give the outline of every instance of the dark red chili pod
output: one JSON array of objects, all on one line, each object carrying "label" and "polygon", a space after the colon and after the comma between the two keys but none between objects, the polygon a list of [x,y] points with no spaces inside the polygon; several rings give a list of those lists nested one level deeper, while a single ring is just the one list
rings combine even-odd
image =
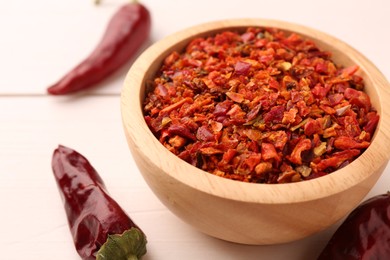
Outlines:
[{"label": "dark red chili pod", "polygon": [[58,95],[62,95],[75,92],[89,88],[102,81],[130,60],[148,39],[151,27],[151,17],[149,11],[140,3],[134,2],[122,6],[112,17],[101,40],[90,55],[64,76],[56,83],[47,89],[49,94]]},{"label": "dark red chili pod", "polygon": [[354,210],[350,214],[336,231],[318,258],[318,260],[379,260],[390,259],[390,192],[379,195],[367,200],[361,204]]},{"label": "dark red chili pod", "polygon": [[114,199],[110,197],[100,176],[86,158],[77,152],[67,147],[61,145],[53,152],[52,163],[52,169],[63,200],[68,222],[77,252],[83,259],[88,260],[96,259],[100,260],[107,259],[113,260],[128,259],[140,259],[146,252],[146,236],[141,230],[130,218]]}]

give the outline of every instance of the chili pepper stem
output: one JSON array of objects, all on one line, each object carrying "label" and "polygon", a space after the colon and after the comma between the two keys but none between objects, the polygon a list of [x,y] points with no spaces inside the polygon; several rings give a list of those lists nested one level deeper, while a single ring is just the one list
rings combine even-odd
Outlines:
[{"label": "chili pepper stem", "polygon": [[146,243],[147,243],[145,235],[137,228],[132,228],[127,230],[122,234],[109,235],[106,242],[103,244],[97,254],[96,260],[109,260],[113,259],[118,260],[137,260],[141,258],[146,252]]}]

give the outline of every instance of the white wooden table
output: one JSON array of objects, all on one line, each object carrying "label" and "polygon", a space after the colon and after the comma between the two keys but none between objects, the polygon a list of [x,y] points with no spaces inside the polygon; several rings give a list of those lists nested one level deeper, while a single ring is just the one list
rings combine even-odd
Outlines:
[{"label": "white wooden table", "polygon": [[[303,240],[283,245],[267,246],[249,246],[233,244],[215,239],[200,233],[181,221],[161,204],[143,180],[129,152],[122,129],[119,104],[120,92],[127,67],[98,87],[80,95],[61,97],[47,96],[46,87],[55,81],[88,54],[99,40],[111,15],[125,0],[107,0],[99,7],[94,6],[91,0],[61,0],[9,1],[1,0],[0,5],[0,227],[0,259],[53,259],[60,260],[79,259],[73,245],[61,200],[52,173],[50,164],[53,151],[59,143],[73,148],[86,156],[102,176],[111,194],[123,207],[148,236],[148,252],[144,259],[170,260],[175,259],[277,259],[315,259],[337,226]],[[332,0],[315,2],[308,0],[282,1],[241,0],[237,1],[183,0],[142,0],[153,16],[152,42],[187,26],[225,18],[263,18],[278,19],[298,23],[318,29],[342,39],[364,54],[390,79],[390,35],[387,30],[390,25],[390,2],[386,0],[353,0],[346,1]],[[390,190],[390,169],[388,167],[368,197]]]}]

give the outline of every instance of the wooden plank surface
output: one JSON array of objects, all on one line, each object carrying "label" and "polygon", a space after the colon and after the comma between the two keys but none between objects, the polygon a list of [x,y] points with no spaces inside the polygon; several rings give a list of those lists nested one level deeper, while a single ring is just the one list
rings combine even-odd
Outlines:
[{"label": "wooden plank surface", "polygon": [[[0,221],[0,258],[8,260],[20,259],[59,260],[80,259],[73,246],[59,194],[53,178],[50,166],[51,154],[58,144],[68,145],[86,156],[100,173],[112,195],[144,230],[148,236],[148,253],[144,259],[233,259],[314,259],[337,226],[307,239],[283,245],[267,246],[245,246],[224,242],[199,233],[177,218],[162,205],[145,183],[138,171],[127,147],[120,120],[119,95],[126,68],[121,71],[95,89],[74,97],[52,97],[46,95],[45,89],[92,50],[99,39],[110,16],[123,1],[117,0],[106,0],[101,7],[94,7],[91,0],[54,0],[16,1],[4,0],[0,3],[0,201],[1,208]],[[329,1],[317,3],[308,0],[286,1],[261,1],[253,0],[231,1],[215,1],[143,0],[144,4],[151,10],[154,20],[151,42],[190,25],[226,18],[256,17],[286,20],[313,27],[333,35],[349,43],[372,60],[388,79],[390,78],[389,54],[390,36],[385,30],[390,23],[390,2],[385,0]],[[386,192],[390,185],[390,171],[389,167],[368,196]]]}]

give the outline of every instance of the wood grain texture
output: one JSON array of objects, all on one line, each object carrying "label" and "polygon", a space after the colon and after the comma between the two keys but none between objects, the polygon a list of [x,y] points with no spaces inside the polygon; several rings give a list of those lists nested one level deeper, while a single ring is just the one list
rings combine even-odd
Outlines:
[{"label": "wood grain texture", "polygon": [[[0,29],[2,33],[0,45],[0,201],[1,259],[12,260],[29,259],[38,260],[79,260],[68,229],[62,204],[50,168],[51,151],[60,143],[66,144],[84,153],[100,172],[110,192],[148,235],[148,252],[144,260],[200,259],[207,260],[223,259],[228,260],[256,260],[260,259],[285,260],[315,259],[340,223],[305,239],[286,244],[265,246],[250,246],[230,243],[202,234],[173,215],[154,195],[141,176],[126,144],[119,112],[119,95],[126,71],[122,71],[96,88],[76,97],[56,98],[46,96],[46,87],[55,81],[90,52],[100,38],[110,17],[120,5],[126,2],[122,0],[102,1],[102,5],[94,6],[93,1],[67,0],[51,0],[17,1],[5,0],[0,3]],[[152,42],[191,25],[214,20],[245,17],[257,17],[285,20],[307,25],[329,33],[347,42],[366,55],[390,79],[389,53],[390,37],[382,25],[390,24],[390,1],[384,0],[369,1],[331,0],[316,5],[311,0],[276,1],[241,0],[224,2],[207,0],[182,1],[141,0],[153,14]],[[372,190],[367,194],[367,198],[389,190],[390,176],[389,165]]]},{"label": "wood grain texture", "polygon": [[[134,158],[147,183],[159,198],[172,212],[204,233],[226,240],[246,244],[273,244],[293,241],[323,230],[342,218],[361,201],[374,185],[386,166],[390,155],[390,103],[390,87],[386,79],[367,58],[345,43],[331,36],[313,29],[294,24],[272,20],[246,19],[220,21],[204,24],[187,29],[167,37],[153,45],[138,58],[127,75],[121,97],[122,119],[128,143]],[[149,130],[142,116],[142,103],[145,91],[145,82],[152,78],[164,58],[174,50],[181,51],[191,39],[197,36],[210,35],[222,30],[244,28],[248,26],[261,26],[276,27],[283,30],[296,32],[316,42],[320,48],[331,51],[336,62],[347,67],[356,63],[361,69],[361,76],[365,79],[366,90],[372,100],[373,106],[377,109],[381,119],[371,145],[358,159],[343,169],[324,177],[309,181],[279,185],[242,183],[221,178],[204,172],[184,162],[164,148]]]}]

